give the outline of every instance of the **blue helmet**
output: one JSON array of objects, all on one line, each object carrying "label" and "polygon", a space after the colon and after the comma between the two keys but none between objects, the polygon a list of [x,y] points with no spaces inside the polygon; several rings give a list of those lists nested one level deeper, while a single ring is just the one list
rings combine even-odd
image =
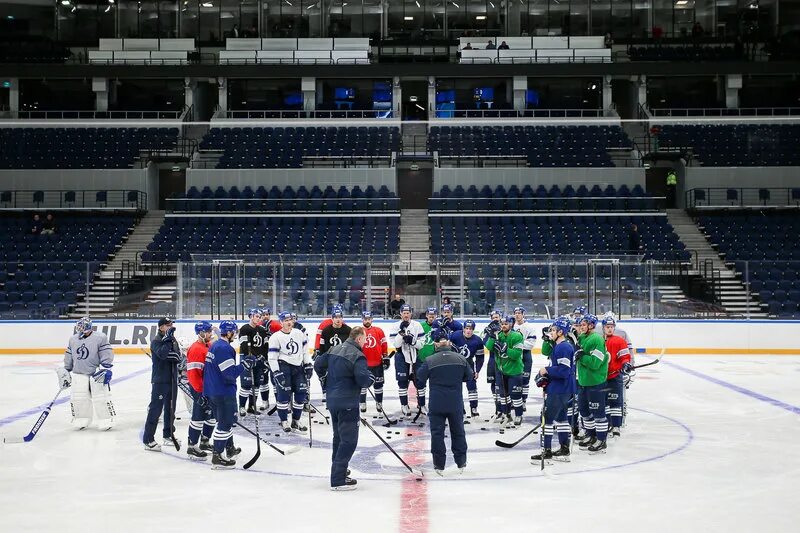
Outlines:
[{"label": "blue helmet", "polygon": [[453,308],[452,304],[444,304],[442,307],[442,311],[448,311],[453,312]]},{"label": "blue helmet", "polygon": [[[334,308],[331,315],[331,318],[342,317],[343,319],[343,312],[341,308]],[[294,313],[291,314],[294,315]]]},{"label": "blue helmet", "polygon": [[507,323],[513,326],[514,325],[516,324],[516,320],[514,316],[510,315],[508,315],[503,318],[503,322]]},{"label": "blue helmet", "polygon": [[437,308],[435,307],[428,307],[426,310],[426,315],[427,315],[431,314],[436,315],[437,311]]},{"label": "blue helmet", "polygon": [[407,312],[405,311],[412,312],[412,309],[410,305],[406,304],[404,304],[403,306],[402,304],[400,311],[403,312]]},{"label": "blue helmet", "polygon": [[195,333],[199,335],[200,333],[205,332],[211,332],[213,327],[210,321],[198,321],[194,326]]},{"label": "blue helmet", "polygon": [[373,315],[371,311],[363,311],[361,314],[362,318],[373,318]]},{"label": "blue helmet", "polygon": [[470,319],[466,319],[463,325],[463,329],[470,328],[474,330],[476,328],[476,324],[474,320]]},{"label": "blue helmet", "polygon": [[93,327],[92,319],[88,315],[78,320],[74,328],[74,333],[82,335],[91,331],[92,331]]},{"label": "blue helmet", "polygon": [[522,306],[521,305],[514,308],[514,313],[519,312],[520,312],[524,315],[526,311],[526,309]]},{"label": "blue helmet", "polygon": [[226,320],[221,322],[219,327],[220,335],[224,336],[230,333],[235,333],[238,331],[238,327],[234,321]]},{"label": "blue helmet", "polygon": [[573,317],[575,315],[583,316],[587,314],[587,310],[586,306],[577,306],[579,307],[575,307],[572,313]]},{"label": "blue helmet", "polygon": [[610,324],[612,325],[616,325],[616,320],[613,315],[611,316],[607,315],[603,318],[601,323],[603,327]]},{"label": "blue helmet", "polygon": [[595,327],[598,321],[598,319],[595,315],[587,313],[588,314],[585,314],[579,318],[578,323],[586,321],[587,322],[593,327]]},{"label": "blue helmet", "polygon": [[248,312],[248,317],[252,318],[253,316],[257,315],[261,315],[262,312],[261,309],[257,308],[250,308]]},{"label": "blue helmet", "polygon": [[263,307],[265,308],[261,308],[259,311],[262,316],[270,316],[271,314],[271,309],[267,307]]},{"label": "blue helmet", "polygon": [[431,338],[433,342],[439,342],[443,340],[449,340],[448,332],[443,329],[437,328],[431,332]]},{"label": "blue helmet", "polygon": [[292,318],[291,315],[291,313],[289,312],[284,311],[284,312],[279,313],[278,317],[279,321],[283,322],[284,320]]},{"label": "blue helmet", "polygon": [[341,304],[334,304],[331,309],[331,312],[332,314],[338,312],[343,312],[343,308]]},{"label": "blue helmet", "polygon": [[291,312],[289,313],[291,318],[296,321],[298,318],[298,317],[297,313],[293,312]]},{"label": "blue helmet", "polygon": [[571,327],[571,323],[568,317],[563,316],[559,317],[553,322],[552,327],[562,330],[564,336],[570,333]]},{"label": "blue helmet", "polygon": [[502,317],[502,312],[496,308],[489,313],[489,318],[490,318],[494,315],[498,315]]}]

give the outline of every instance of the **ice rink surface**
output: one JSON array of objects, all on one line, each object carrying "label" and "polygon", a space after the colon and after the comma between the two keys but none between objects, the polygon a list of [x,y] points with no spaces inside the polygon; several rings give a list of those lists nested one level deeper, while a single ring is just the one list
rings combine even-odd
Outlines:
[{"label": "ice rink surface", "polygon": [[[69,406],[65,393],[33,442],[0,446],[0,531],[138,531],[166,531],[397,532],[649,531],[758,532],[797,531],[800,517],[796,494],[800,473],[800,455],[795,448],[800,436],[800,356],[667,356],[658,364],[639,371],[629,393],[629,418],[621,438],[610,441],[608,454],[591,456],[575,447],[571,462],[547,465],[544,475],[528,459],[539,447],[538,433],[510,451],[494,445],[495,439],[514,441],[537,422],[542,399],[533,388],[523,428],[500,433],[487,419],[493,410],[483,372],[479,386],[481,417],[467,425],[469,449],[467,473],[458,475],[449,456],[447,477],[438,477],[432,471],[426,427],[407,423],[384,429],[370,399],[367,417],[407,461],[426,470],[425,480],[417,483],[369,430],[361,427],[359,448],[350,467],[360,483],[356,492],[333,493],[328,490],[330,429],[318,415],[313,421],[313,448],[306,435],[277,436],[277,416],[261,415],[261,431],[278,446],[301,445],[301,451],[284,458],[263,445],[261,458],[249,472],[240,468],[255,452],[255,439],[235,429],[236,444],[244,448],[235,471],[211,471],[209,462],[188,461],[185,452],[188,417],[180,400],[176,432],[183,445],[180,454],[168,447],[163,454],[144,451],[139,440],[149,396],[149,360],[144,355],[117,356],[111,390],[118,415],[116,429],[102,433],[92,428],[77,432],[69,426]],[[0,435],[24,436],[57,390],[55,369],[60,356],[8,356],[0,357]],[[392,369],[387,375],[387,410],[394,415],[399,409]],[[317,382],[312,391],[312,402],[322,408]],[[538,355],[533,366],[541,366],[545,359]],[[651,360],[639,355],[638,364]]]}]

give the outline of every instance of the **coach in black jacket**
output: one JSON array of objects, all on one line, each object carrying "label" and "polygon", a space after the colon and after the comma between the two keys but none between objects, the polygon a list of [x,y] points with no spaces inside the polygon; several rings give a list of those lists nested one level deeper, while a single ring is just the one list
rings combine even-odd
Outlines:
[{"label": "coach in black jacket", "polygon": [[422,384],[429,380],[429,417],[431,436],[431,450],[435,471],[442,476],[446,461],[446,446],[444,440],[445,420],[448,424],[450,429],[453,456],[460,472],[466,467],[467,453],[467,444],[465,435],[463,414],[464,405],[462,391],[464,382],[468,381],[474,375],[465,357],[451,350],[446,330],[438,329],[431,334],[436,352],[426,359],[418,373],[418,381]]},{"label": "coach in black jacket", "polygon": [[350,331],[348,339],[343,343],[332,348],[315,359],[314,368],[318,376],[326,376],[327,406],[331,414],[331,421],[333,429],[331,483],[331,490],[355,490],[357,481],[347,476],[349,462],[356,448],[358,440],[359,408],[359,397],[362,388],[370,387],[374,381],[374,377],[369,371],[365,357],[361,349],[367,338],[363,327],[357,326]]}]

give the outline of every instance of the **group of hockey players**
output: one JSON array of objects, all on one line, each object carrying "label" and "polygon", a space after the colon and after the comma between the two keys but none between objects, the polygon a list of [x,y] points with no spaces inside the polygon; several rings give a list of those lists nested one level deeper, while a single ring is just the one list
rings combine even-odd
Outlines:
[{"label": "group of hockey players", "polygon": [[[569,460],[571,437],[591,453],[604,453],[608,436],[619,437],[623,423],[625,389],[632,372],[630,341],[624,331],[616,328],[616,317],[610,312],[600,321],[580,306],[571,316],[561,316],[543,330],[542,352],[549,364],[533,372],[533,352],[538,337],[520,305],[508,317],[492,311],[489,324],[478,335],[475,320],[456,321],[451,304],[444,304],[439,315],[435,307],[427,308],[424,320],[413,320],[410,305],[400,307],[400,320],[387,326],[388,337],[375,325],[371,312],[362,312],[361,323],[367,337],[361,349],[374,380],[375,410],[382,412],[385,375],[393,360],[402,416],[413,416],[408,398],[409,384],[415,384],[418,416],[427,413],[425,383],[418,378],[421,366],[434,352],[434,339],[448,339],[452,350],[464,357],[472,373],[466,382],[470,417],[478,417],[478,378],[484,366],[495,409],[492,420],[506,430],[520,427],[526,409],[531,379],[543,392],[543,449],[530,460]],[[232,429],[240,416],[258,415],[270,408],[270,391],[274,388],[276,409],[283,432],[308,432],[301,416],[307,405],[314,368],[313,359],[347,340],[352,329],[345,323],[341,307],[334,307],[330,317],[320,324],[311,350],[307,333],[294,313],[282,312],[273,320],[269,309],[254,308],[249,311],[249,322],[241,327],[227,319],[214,328],[209,321],[198,321],[194,327],[196,338],[193,343],[175,338],[176,329],[171,318],[159,319],[157,336],[151,341],[152,389],[143,438],[144,449],[160,452],[161,446],[155,439],[156,426],[161,418],[164,446],[180,446],[173,432],[176,398],[181,392],[190,399],[191,420],[189,425],[187,453],[192,459],[205,460],[210,452],[213,468],[233,468],[240,449],[234,445]],[[104,334],[94,331],[89,317],[78,321],[58,373],[61,388],[72,387],[73,424],[83,429],[96,417],[100,430],[113,426],[114,408],[109,394],[114,354]],[[367,411],[367,389],[361,389],[360,412]],[[317,368],[325,402],[325,371]],[[239,335],[239,364],[232,342]],[[558,435],[559,448],[553,451],[552,436]],[[599,322],[603,333],[595,331]]]}]

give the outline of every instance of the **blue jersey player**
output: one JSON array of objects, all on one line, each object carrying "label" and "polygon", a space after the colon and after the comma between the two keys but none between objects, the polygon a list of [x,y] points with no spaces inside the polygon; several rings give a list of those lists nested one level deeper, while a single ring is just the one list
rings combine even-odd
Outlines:
[{"label": "blue jersey player", "polygon": [[453,318],[453,306],[450,304],[446,304],[441,307],[442,315],[433,322],[432,329],[439,329],[444,330],[448,337],[457,331],[461,331],[463,327],[461,323]]},{"label": "blue jersey player", "polygon": [[454,351],[461,354],[467,361],[473,373],[472,378],[466,382],[470,406],[471,416],[475,417],[479,416],[478,407],[477,379],[484,362],[484,345],[483,341],[479,336],[474,334],[476,323],[472,320],[465,320],[462,330],[451,333],[449,339]]}]

